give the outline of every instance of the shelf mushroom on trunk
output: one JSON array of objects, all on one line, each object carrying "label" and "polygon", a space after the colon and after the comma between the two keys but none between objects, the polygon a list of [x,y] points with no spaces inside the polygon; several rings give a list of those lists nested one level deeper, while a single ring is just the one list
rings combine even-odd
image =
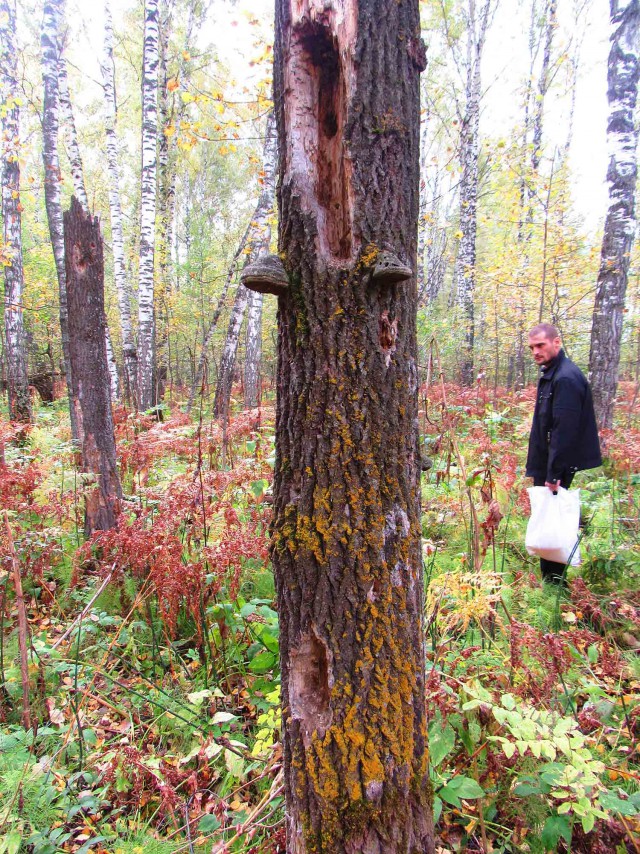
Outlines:
[{"label": "shelf mushroom on trunk", "polygon": [[289,287],[288,277],[283,264],[278,255],[268,254],[258,258],[255,262],[248,264],[243,270],[240,277],[241,283],[249,290],[261,293],[266,293],[281,296],[285,294]]},{"label": "shelf mushroom on trunk", "polygon": [[377,253],[371,271],[370,282],[382,285],[391,285],[411,278],[413,273],[410,267],[400,261],[400,259],[393,253],[387,250],[382,250]]}]

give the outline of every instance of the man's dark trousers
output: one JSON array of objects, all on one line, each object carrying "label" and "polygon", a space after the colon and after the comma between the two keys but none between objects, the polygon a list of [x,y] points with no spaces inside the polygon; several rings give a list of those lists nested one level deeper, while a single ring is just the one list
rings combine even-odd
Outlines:
[{"label": "man's dark trousers", "polygon": [[[543,579],[549,581],[556,583],[562,583],[565,574],[566,564],[552,561],[540,557],[540,566]],[[574,473],[570,473],[562,476],[560,485],[568,490],[574,478]],[[534,478],[533,486],[545,486],[545,478]]]}]

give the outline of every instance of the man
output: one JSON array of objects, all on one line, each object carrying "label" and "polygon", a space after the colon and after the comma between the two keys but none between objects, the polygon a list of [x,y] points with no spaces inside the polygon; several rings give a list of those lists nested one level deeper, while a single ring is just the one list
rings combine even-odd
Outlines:
[{"label": "man", "polygon": [[[555,493],[559,485],[568,489],[577,471],[597,467],[602,463],[596,422],[590,386],[579,368],[566,357],[558,331],[554,325],[543,323],[534,327],[529,334],[529,347],[535,361],[541,368],[530,438],[525,475],[533,477],[535,486],[546,486]],[[557,582],[563,580],[565,564],[540,559],[543,578]]]}]

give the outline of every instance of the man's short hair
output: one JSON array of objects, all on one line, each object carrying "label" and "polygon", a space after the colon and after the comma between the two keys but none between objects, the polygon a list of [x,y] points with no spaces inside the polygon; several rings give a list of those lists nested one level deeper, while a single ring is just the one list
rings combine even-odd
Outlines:
[{"label": "man's short hair", "polygon": [[554,325],[547,323],[541,323],[532,328],[529,332],[529,336],[530,338],[537,335],[542,334],[549,340],[554,340],[560,337],[559,331]]}]

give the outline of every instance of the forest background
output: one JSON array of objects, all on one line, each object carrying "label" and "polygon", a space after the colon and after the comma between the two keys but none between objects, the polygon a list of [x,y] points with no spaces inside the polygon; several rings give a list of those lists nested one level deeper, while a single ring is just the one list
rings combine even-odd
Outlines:
[{"label": "forest background", "polygon": [[[9,194],[22,220],[23,312],[32,427],[10,424],[4,398],[0,426],[0,492],[3,508],[0,625],[0,852],[125,851],[284,851],[278,624],[267,546],[274,458],[273,404],[276,351],[276,299],[251,297],[239,282],[244,265],[276,247],[274,141],[271,114],[271,4],[196,0],[112,4],[111,56],[104,42],[109,29],[101,6],[28,1],[17,5],[15,86],[1,109],[20,113],[14,160],[20,167],[20,192]],[[539,584],[522,544],[527,509],[522,464],[537,372],[527,353],[527,330],[541,319],[557,323],[570,357],[587,370],[607,196],[607,66],[611,29],[606,0],[426,1],[420,7],[429,63],[422,79],[418,310],[421,430],[424,460],[422,533],[427,599],[428,708],[437,833],[442,851],[638,851],[638,669],[639,468],[640,290],[636,246],[629,260],[615,425],[604,433],[606,467],[580,479],[587,522],[581,570],[571,569],[568,594]],[[116,448],[124,512],[119,529],[83,541],[83,498],[92,492],[92,476],[79,469],[64,379],[67,372],[60,323],[60,270],[53,250],[46,196],[54,187],[61,212],[82,185],[104,235],[105,288]],[[48,46],[58,41],[70,98],[46,103]],[[143,337],[151,352],[148,397],[138,396]],[[4,272],[16,270],[14,249],[2,245]],[[0,355],[4,382],[9,374],[5,321]],[[155,48],[142,51],[155,8]],[[51,160],[51,119],[55,112],[58,164]],[[1,0],[0,29],[10,20],[12,3]],[[121,241],[117,235],[114,195],[119,195]],[[156,91],[155,119],[144,97]]]},{"label": "forest background", "polygon": [[[541,317],[558,323],[568,352],[585,366],[606,205],[606,60],[610,30],[606,1],[558,4],[549,30],[549,3],[492,6],[481,58],[478,131],[477,258],[474,266],[477,339],[475,343],[476,371],[486,371],[495,383],[513,386],[534,379],[534,370],[523,356],[525,331]],[[165,255],[170,266],[169,287],[161,285],[154,299],[163,309],[157,332],[172,357],[164,356],[170,389],[189,388],[233,257],[249,221],[259,190],[265,117],[270,105],[270,4],[221,5],[167,10],[170,30],[162,67],[169,110],[160,120],[159,139],[170,142],[171,161],[163,178],[164,192],[172,194],[173,220],[167,234],[172,246],[156,250],[156,261]],[[430,63],[423,78],[420,309],[422,342],[434,332],[439,338],[448,377],[460,372],[461,301],[455,268],[461,236],[458,188],[463,177],[459,131],[466,103],[464,11],[453,4],[425,3],[422,8]],[[22,189],[26,323],[31,346],[30,363],[42,363],[43,353],[59,373],[62,358],[57,327],[57,285],[44,204],[41,157],[40,10],[21,3],[18,10],[20,56]],[[103,54],[100,8],[87,16],[69,9],[65,26],[69,84],[91,209],[100,216],[107,247],[106,306],[114,349],[121,360],[122,338],[110,252],[109,177],[105,156],[103,83],[98,61]],[[117,6],[115,56],[118,110],[117,125],[128,293],[135,325],[139,245],[142,12]],[[635,377],[637,357],[637,277],[630,273],[621,371]],[[273,305],[263,333],[263,372],[274,377]],[[61,124],[62,194],[67,201],[73,191],[70,167],[65,168],[65,123]],[[210,342],[211,355],[221,352],[230,298]],[[185,49],[185,29],[192,13],[198,22]],[[208,360],[211,383],[216,381],[216,356]],[[522,230],[524,201],[529,228]],[[128,25],[118,33],[118,16]]]}]

